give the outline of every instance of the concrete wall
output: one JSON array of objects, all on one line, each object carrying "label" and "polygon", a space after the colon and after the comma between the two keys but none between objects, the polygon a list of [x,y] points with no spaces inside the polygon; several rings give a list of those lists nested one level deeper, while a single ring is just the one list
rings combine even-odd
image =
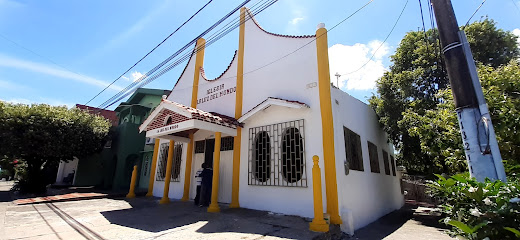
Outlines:
[{"label": "concrete wall", "polygon": [[[386,134],[379,126],[376,114],[369,106],[362,102],[336,88],[331,88],[332,103],[335,133],[335,147],[338,190],[340,215],[342,215],[343,221],[347,221],[351,218],[350,224],[354,229],[358,229],[386,214],[401,207],[404,203],[403,195],[401,195],[399,180],[397,176],[393,176],[390,168],[390,175],[386,175],[384,169],[382,150],[384,150],[393,156],[394,151],[392,146],[388,144]],[[350,170],[348,175],[345,175],[344,166],[343,164],[346,159],[343,126],[344,126],[360,135],[361,141],[364,171]],[[367,140],[373,143],[377,146],[380,170],[380,174],[371,172]],[[350,213],[351,217],[347,217]]]},{"label": "concrete wall", "polygon": [[[72,158],[74,159],[67,162],[63,161],[60,161],[60,163],[58,169],[56,180],[56,183],[63,183],[63,178],[67,177],[70,173],[76,172],[79,160],[76,158]],[[74,184],[74,181],[71,183]]]}]

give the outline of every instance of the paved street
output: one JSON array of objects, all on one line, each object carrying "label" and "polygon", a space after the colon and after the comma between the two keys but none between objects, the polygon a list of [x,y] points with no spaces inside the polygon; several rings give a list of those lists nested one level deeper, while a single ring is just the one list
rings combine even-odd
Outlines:
[{"label": "paved street", "polygon": [[178,201],[165,205],[159,205],[158,200],[142,197],[134,199],[116,199],[106,198],[60,202],[18,205],[11,203],[7,192],[12,183],[0,182],[0,239],[7,239],[316,239],[383,239],[450,239],[438,226],[437,219],[421,213],[421,208],[407,207],[388,215],[364,228],[358,230],[352,238],[337,232],[324,235],[308,231],[308,221],[299,217],[278,215],[266,212],[244,209],[227,209],[224,205],[220,214],[207,213],[205,208],[198,208],[190,202],[186,203]]}]

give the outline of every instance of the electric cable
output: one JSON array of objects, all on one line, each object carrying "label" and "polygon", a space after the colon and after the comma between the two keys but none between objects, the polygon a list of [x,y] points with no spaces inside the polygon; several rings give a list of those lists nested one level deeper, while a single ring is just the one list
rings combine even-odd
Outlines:
[{"label": "electric cable", "polygon": [[423,12],[422,4],[422,0],[419,0],[420,11],[422,24],[423,28],[424,36],[424,40],[426,47],[427,52],[430,52],[428,46],[429,45],[428,42],[429,42],[428,39],[425,27]]},{"label": "electric cable", "polygon": [[113,81],[107,86],[88,101],[84,104],[86,105],[96,98],[117,81],[126,74],[143,60],[147,57],[160,46],[185,25],[190,21],[208,5],[214,0],[209,0],[208,2],[193,14],[185,21],[164,39],[145,55],[139,60],[129,68],[117,78]]},{"label": "electric cable", "polygon": [[[160,72],[151,77],[149,72],[138,80],[134,82],[121,91],[115,95],[98,107],[104,109],[114,104],[135,91],[136,89],[145,85],[156,79],[189,58],[194,54],[202,49],[202,47],[198,47],[192,52],[188,52],[179,58],[174,62],[160,71]],[[182,48],[160,64],[160,68],[161,67],[172,59],[177,56],[183,51],[221,23],[231,15],[246,4],[249,0],[244,2],[218,21],[205,31],[191,41]],[[220,34],[211,39],[208,39],[204,47],[206,48],[219,39],[226,35],[240,25],[240,23],[237,23],[232,26],[227,28],[220,32]],[[271,0],[270,2],[266,2],[266,4],[261,5],[258,9],[254,14],[257,14],[274,4],[278,0]],[[128,90],[138,84],[140,84],[133,90]],[[154,68],[153,71],[148,71],[154,73],[157,68]],[[149,78],[146,81],[142,82],[145,78]],[[114,99],[118,99],[114,101]]]},{"label": "electric cable", "polygon": [[[293,51],[281,57],[262,66],[250,71],[242,74],[243,76],[259,70],[266,67],[287,57],[291,55],[300,50],[306,46],[312,43],[324,35],[320,35],[312,40]],[[349,19],[374,1],[370,0],[364,5],[345,18],[329,29],[327,31],[328,33],[344,22]],[[167,68],[163,69],[166,72],[180,63],[186,59],[180,59],[173,63]],[[154,80],[158,77],[165,73],[159,73],[159,76],[153,76],[152,79],[148,79],[137,87],[138,88],[143,86]],[[122,97],[108,105],[103,108],[104,109],[116,103],[131,93],[133,92],[130,91]],[[272,0],[264,9],[274,4],[278,0]],[[238,77],[236,76],[232,76],[234,77],[223,78],[221,80]],[[182,90],[180,89],[175,89],[171,91]],[[253,16],[259,13],[260,12],[256,12]],[[184,89],[195,87],[193,86]],[[198,51],[197,48],[194,52]],[[197,85],[201,87],[201,84]],[[205,47],[208,48],[207,44]],[[402,15],[402,11],[401,13],[400,17]],[[239,26],[240,24],[236,25]],[[228,32],[229,33],[230,29]]]},{"label": "electric cable", "polygon": [[475,14],[476,14],[486,1],[487,0],[483,0],[483,1],[473,13],[467,21],[467,23],[465,25],[466,28],[468,26],[470,21]]},{"label": "electric cable", "polygon": [[340,75],[348,75],[356,72],[360,70],[365,67],[368,63],[370,63],[379,49],[382,47],[394,30],[403,14],[405,10],[409,0],[407,0],[397,19],[392,28],[384,40],[374,52],[368,61],[366,62],[359,68],[354,71],[342,74]]},{"label": "electric cable", "polygon": [[251,0],[246,0],[238,6],[215,23],[203,32],[189,42],[166,59],[138,79],[119,92],[103,103],[97,108],[105,109],[105,107],[102,107],[120,96],[136,85],[144,79],[149,76],[169,62],[193,44],[200,38],[209,32],[230,16],[231,14],[235,12]]}]

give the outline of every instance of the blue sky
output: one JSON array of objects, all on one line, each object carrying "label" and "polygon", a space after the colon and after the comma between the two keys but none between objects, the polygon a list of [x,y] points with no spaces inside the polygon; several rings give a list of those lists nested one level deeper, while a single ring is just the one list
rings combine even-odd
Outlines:
[{"label": "blue sky", "polygon": [[[179,1],[133,1],[111,0],[74,1],[52,0],[41,1],[19,0],[0,0],[0,100],[24,103],[43,103],[72,106],[77,103],[84,104],[143,56],[204,4],[207,0]],[[374,82],[390,65],[389,58],[406,32],[422,28],[419,1],[409,1],[401,19],[386,43],[380,45],[392,27],[407,0],[374,0],[370,5],[328,33],[331,73],[340,72],[341,76],[339,85],[342,89],[363,101],[374,92]],[[314,34],[318,23],[324,22],[328,29],[369,1],[354,0],[348,1],[280,0],[256,17],[261,26],[270,32],[295,35]],[[213,0],[201,13],[122,79],[93,101],[90,105],[97,106],[152,68],[238,5],[243,0]],[[486,2],[471,21],[479,20],[483,15],[497,21],[499,27],[520,34],[520,0],[495,0]],[[238,45],[238,34],[237,29],[206,49],[205,65],[206,75],[211,78],[217,76],[226,68]],[[478,0],[457,0],[453,2],[459,24],[465,23],[482,1]],[[184,67],[184,63],[145,87],[171,89]],[[422,0],[426,29],[430,27],[426,0]],[[344,74],[354,71],[367,62],[377,48],[374,58],[363,69],[351,74]],[[253,0],[246,6],[251,6],[260,0]]]}]

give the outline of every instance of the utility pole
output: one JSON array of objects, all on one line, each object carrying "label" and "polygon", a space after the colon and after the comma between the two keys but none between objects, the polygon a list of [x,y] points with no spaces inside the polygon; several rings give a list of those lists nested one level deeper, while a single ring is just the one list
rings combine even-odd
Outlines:
[{"label": "utility pole", "polygon": [[433,7],[439,32],[440,39],[454,100],[466,157],[471,176],[482,182],[487,178],[494,180],[498,179],[505,182],[506,177],[502,161],[495,134],[487,106],[478,77],[474,61],[464,31],[460,30],[456,19],[452,5],[450,0],[431,0]]}]

